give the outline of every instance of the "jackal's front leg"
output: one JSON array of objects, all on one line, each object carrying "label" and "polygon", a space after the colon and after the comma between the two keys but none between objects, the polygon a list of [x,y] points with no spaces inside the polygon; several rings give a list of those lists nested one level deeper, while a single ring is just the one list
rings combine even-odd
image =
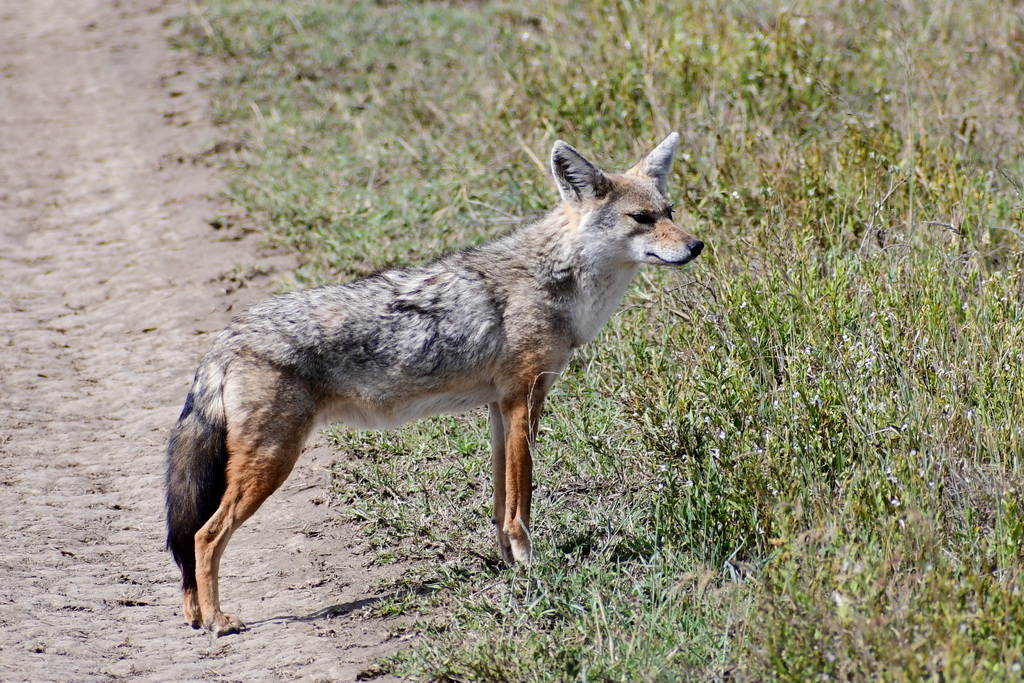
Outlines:
[{"label": "jackal's front leg", "polygon": [[506,481],[506,437],[501,410],[497,403],[491,403],[490,408],[491,442],[493,484],[494,488],[492,520],[495,526],[497,545],[502,559],[509,564],[514,563],[514,557],[508,535],[505,531]]},{"label": "jackal's front leg", "polygon": [[513,560],[529,565],[534,556],[529,530],[532,489],[532,461],[531,448],[535,432],[536,412],[539,408],[539,401],[532,412],[529,402],[523,400],[511,400],[500,405],[505,435],[505,488],[504,523],[501,530],[507,537]]}]

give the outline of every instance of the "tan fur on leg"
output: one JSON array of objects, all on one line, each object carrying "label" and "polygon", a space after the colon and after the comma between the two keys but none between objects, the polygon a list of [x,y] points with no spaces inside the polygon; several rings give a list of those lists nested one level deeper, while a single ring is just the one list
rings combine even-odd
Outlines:
[{"label": "tan fur on leg", "polygon": [[529,408],[525,401],[516,401],[501,405],[506,435],[505,510],[504,530],[509,539],[513,556],[516,561],[528,564],[533,560],[533,549],[529,534],[530,512],[532,493],[532,464]]},{"label": "tan fur on leg", "polygon": [[505,433],[502,415],[498,404],[490,404],[490,411],[492,464],[493,483],[494,487],[493,510],[493,521],[495,526],[497,545],[502,559],[508,564],[514,564],[514,558],[510,541],[505,529],[506,481]]},{"label": "tan fur on leg", "polygon": [[[226,475],[227,487],[219,508],[196,536],[196,572],[199,601],[204,624],[219,636],[240,631],[245,626],[238,617],[221,611],[219,593],[219,567],[225,548],[232,535],[289,476],[300,453],[315,412],[315,405],[308,392],[275,369],[260,366],[239,364],[225,389],[224,398],[228,415],[243,416],[229,421],[227,439],[228,459]],[[258,400],[268,395],[273,396],[275,401]]]}]

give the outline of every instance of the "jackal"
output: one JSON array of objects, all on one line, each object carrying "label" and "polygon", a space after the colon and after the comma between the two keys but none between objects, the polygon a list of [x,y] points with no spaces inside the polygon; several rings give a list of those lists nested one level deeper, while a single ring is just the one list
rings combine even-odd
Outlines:
[{"label": "jackal", "polygon": [[640,264],[680,266],[700,255],[704,245],[677,225],[665,189],[679,135],[673,133],[624,174],[606,174],[564,141],[554,143],[549,161],[562,201],[543,217],[489,243],[445,256],[423,267],[387,270],[349,283],[322,286],[269,298],[236,318],[218,338],[201,362],[168,446],[167,495],[168,546],[183,574],[183,615],[194,628],[204,625],[220,636],[244,628],[237,616],[221,612],[218,585],[219,562],[231,536],[288,477],[308,435],[319,423],[341,422],[360,428],[386,428],[434,414],[490,406],[494,487],[493,518],[502,559],[529,563],[534,553],[529,531],[533,465],[531,454],[544,398],[575,348],[593,340],[617,307]]}]

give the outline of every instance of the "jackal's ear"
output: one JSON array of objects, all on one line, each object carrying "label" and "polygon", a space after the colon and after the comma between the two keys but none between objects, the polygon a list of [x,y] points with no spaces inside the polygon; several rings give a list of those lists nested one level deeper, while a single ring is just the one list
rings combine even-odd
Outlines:
[{"label": "jackal's ear", "polygon": [[586,198],[599,198],[605,196],[610,188],[610,182],[603,172],[571,146],[559,139],[553,146],[551,156],[551,168],[561,196],[563,200],[572,204],[578,204]]},{"label": "jackal's ear", "polygon": [[666,191],[668,177],[670,173],[676,148],[679,138],[678,133],[672,132],[656,147],[635,165],[627,171],[627,174],[640,177],[648,177],[654,180],[659,190],[663,195]]}]

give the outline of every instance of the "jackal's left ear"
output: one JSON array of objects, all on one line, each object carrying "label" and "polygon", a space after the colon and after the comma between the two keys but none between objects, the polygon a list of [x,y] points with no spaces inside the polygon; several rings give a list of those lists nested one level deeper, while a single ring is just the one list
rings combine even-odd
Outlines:
[{"label": "jackal's left ear", "polygon": [[563,141],[559,140],[554,143],[551,155],[551,169],[562,199],[571,204],[578,204],[586,198],[600,198],[606,195],[610,188],[610,181],[604,173],[572,147]]},{"label": "jackal's left ear", "polygon": [[635,165],[627,171],[627,174],[640,177],[649,177],[655,181],[659,190],[663,195],[666,191],[668,177],[670,173],[679,136],[677,132],[672,132],[656,147]]}]

